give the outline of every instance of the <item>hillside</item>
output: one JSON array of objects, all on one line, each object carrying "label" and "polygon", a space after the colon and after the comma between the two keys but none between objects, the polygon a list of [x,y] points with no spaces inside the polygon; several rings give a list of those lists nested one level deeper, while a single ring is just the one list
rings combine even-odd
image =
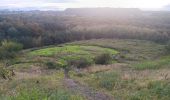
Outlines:
[{"label": "hillside", "polygon": [[[170,57],[165,52],[165,45],[160,44],[149,41],[142,40],[126,39],[93,39],[91,40],[77,41],[59,45],[54,45],[41,48],[37,48],[25,50],[21,51],[16,58],[9,61],[1,61],[1,65],[7,64],[5,65],[9,66],[0,73],[6,76],[8,80],[0,79],[0,99],[5,100],[31,100],[29,99],[38,100],[103,100],[166,100],[170,100],[170,84],[169,86],[170,78],[170,66]],[[99,57],[104,53],[112,54],[110,63],[104,64],[97,64],[95,59]],[[65,70],[69,69],[69,80],[65,76]],[[10,70],[14,70],[12,71],[16,74],[10,77]],[[72,63],[68,63],[71,59]],[[9,74],[5,74],[5,72]],[[69,65],[71,66],[64,66]]]},{"label": "hillside", "polygon": [[40,11],[36,10],[32,11],[0,11],[0,100],[170,100],[170,29],[170,11],[143,11],[136,8],[107,8],[69,8],[64,11]]}]

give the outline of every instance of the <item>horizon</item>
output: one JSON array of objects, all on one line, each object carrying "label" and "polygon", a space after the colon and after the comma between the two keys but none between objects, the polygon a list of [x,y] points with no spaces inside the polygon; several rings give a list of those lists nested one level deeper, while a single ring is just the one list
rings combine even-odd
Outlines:
[{"label": "horizon", "polygon": [[24,11],[25,10],[36,10],[45,11],[52,10],[56,11],[61,10],[61,11],[66,9],[69,8],[102,8],[106,7],[113,8],[138,8],[142,10],[169,10],[170,1],[168,0],[160,1],[162,0],[153,1],[155,0],[137,0],[139,1],[133,0],[125,0],[127,1],[119,0],[83,0],[47,0],[49,1],[41,0],[36,0],[38,1],[30,0],[1,0],[0,3],[1,3],[0,8],[0,10],[8,9],[13,11],[18,10]]}]

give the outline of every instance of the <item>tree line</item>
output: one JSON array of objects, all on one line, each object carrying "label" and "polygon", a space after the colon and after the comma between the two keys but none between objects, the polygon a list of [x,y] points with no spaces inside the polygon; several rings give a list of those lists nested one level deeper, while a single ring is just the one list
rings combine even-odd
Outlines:
[{"label": "tree line", "polygon": [[40,47],[41,46],[57,44],[73,41],[80,40],[96,39],[103,38],[107,38],[114,39],[112,38],[123,39],[135,39],[148,40],[161,43],[166,43],[170,38],[170,15],[164,16],[168,13],[154,12],[143,12],[139,15],[129,16],[119,15],[121,16],[109,16],[109,14],[104,16],[85,16],[70,14],[65,14],[56,12],[44,11],[46,12],[38,11],[34,11],[32,12],[20,12],[0,14],[0,41],[7,40],[15,41],[23,44],[24,48]]}]

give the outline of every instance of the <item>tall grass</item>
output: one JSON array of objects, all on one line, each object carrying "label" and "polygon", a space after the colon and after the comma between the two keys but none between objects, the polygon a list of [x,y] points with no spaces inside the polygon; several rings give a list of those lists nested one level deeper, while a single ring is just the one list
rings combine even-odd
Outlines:
[{"label": "tall grass", "polygon": [[97,87],[107,89],[105,90],[110,90],[110,91],[114,88],[117,83],[119,79],[119,75],[115,72],[110,72],[106,73],[102,72],[101,73],[97,73],[95,76],[95,80],[92,80],[95,82],[93,82]]},{"label": "tall grass", "polygon": [[167,58],[163,58],[159,60],[153,61],[147,61],[140,63],[135,64],[134,67],[135,69],[139,70],[152,69],[158,69],[168,67],[169,69],[170,63],[170,57],[165,57]]},{"label": "tall grass", "polygon": [[169,82],[161,81],[156,81],[154,82],[150,82],[147,87],[147,88],[142,89],[138,91],[134,92],[130,94],[128,100],[170,100],[170,86]]}]

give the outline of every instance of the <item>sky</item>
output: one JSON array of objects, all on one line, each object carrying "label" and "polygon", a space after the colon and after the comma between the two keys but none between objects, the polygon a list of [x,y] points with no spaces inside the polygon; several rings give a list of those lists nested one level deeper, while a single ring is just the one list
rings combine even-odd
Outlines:
[{"label": "sky", "polygon": [[160,9],[168,5],[170,5],[170,0],[0,0],[0,8],[14,9],[17,8],[27,8],[44,9],[57,9],[74,8],[79,8],[84,7],[82,8],[93,7],[107,7],[124,8],[133,8],[150,9]]}]

